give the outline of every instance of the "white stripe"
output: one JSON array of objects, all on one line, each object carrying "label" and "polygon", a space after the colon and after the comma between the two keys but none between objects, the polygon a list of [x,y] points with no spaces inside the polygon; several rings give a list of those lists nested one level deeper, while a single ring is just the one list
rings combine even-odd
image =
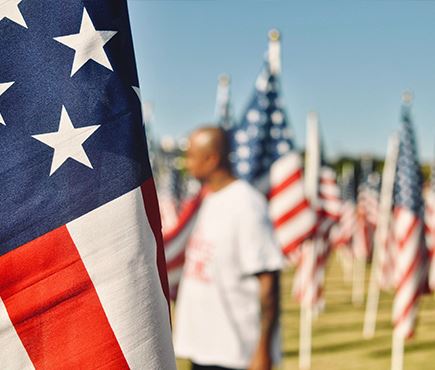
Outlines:
[{"label": "white stripe", "polygon": [[303,183],[302,179],[290,185],[284,190],[279,193],[270,200],[269,205],[269,209],[270,215],[272,219],[276,219],[280,217],[287,212],[291,210],[302,201],[305,199]]},{"label": "white stripe", "polygon": [[276,235],[278,240],[284,248],[289,243],[294,241],[306,233],[311,230],[314,225],[314,216],[310,209],[306,209],[306,210],[296,215],[276,229]]},{"label": "white stripe", "polygon": [[156,263],[156,243],[145,212],[141,190],[138,188],[67,224],[68,229],[95,287],[109,322],[130,368],[135,369],[175,369],[174,356],[171,340],[168,307],[161,286]]},{"label": "white stripe", "polygon": [[271,173],[270,177],[271,181],[271,186],[273,187],[282,183],[285,179],[289,177],[289,175],[295,172],[302,167],[301,162],[300,155],[296,152],[291,152],[280,158],[273,163],[271,167]]},{"label": "white stripe", "polygon": [[1,298],[0,299],[0,368],[13,370],[14,369],[35,369],[10,319],[5,306]]}]

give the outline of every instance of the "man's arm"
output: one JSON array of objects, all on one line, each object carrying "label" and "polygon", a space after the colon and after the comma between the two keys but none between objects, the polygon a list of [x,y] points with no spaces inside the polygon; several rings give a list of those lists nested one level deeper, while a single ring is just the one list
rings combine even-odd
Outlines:
[{"label": "man's arm", "polygon": [[261,325],[259,342],[250,364],[249,370],[268,370],[272,369],[271,347],[273,333],[278,322],[279,308],[279,272],[275,271],[276,272],[264,272],[257,275],[260,287],[260,297],[259,295],[261,309],[260,324]]}]

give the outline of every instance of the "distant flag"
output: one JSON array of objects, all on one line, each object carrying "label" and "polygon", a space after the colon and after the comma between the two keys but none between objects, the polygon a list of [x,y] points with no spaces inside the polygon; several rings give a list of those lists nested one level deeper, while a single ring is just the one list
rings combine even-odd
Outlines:
[{"label": "distant flag", "polygon": [[315,217],[304,194],[302,164],[300,156],[295,149],[293,135],[288,126],[286,116],[281,98],[279,73],[280,69],[279,46],[280,40],[279,31],[273,30],[268,34],[270,39],[268,57],[256,80],[254,93],[243,115],[242,122],[234,129],[234,151],[232,159],[236,174],[251,183],[268,196],[270,213],[276,232],[277,238],[280,243],[285,254],[290,255],[295,252],[304,240],[312,234],[315,224]]},{"label": "distant flag", "polygon": [[227,130],[231,129],[233,126],[233,120],[231,102],[231,81],[230,76],[224,74],[219,76],[218,83],[216,102],[216,110],[215,114],[217,121],[218,125]]},{"label": "distant flag", "polygon": [[432,165],[431,172],[431,179],[429,188],[427,192],[426,199],[425,217],[426,227],[426,238],[427,246],[429,250],[431,257],[430,279],[429,280],[431,290],[435,292],[435,160]]},{"label": "distant flag", "polygon": [[341,196],[342,202],[340,210],[340,217],[338,222],[331,231],[331,242],[334,247],[339,247],[350,246],[351,241],[355,232],[356,218],[355,191],[355,177],[354,168],[351,164],[343,167],[343,173],[340,184],[341,188]]},{"label": "distant flag", "polygon": [[[341,205],[340,190],[337,184],[335,171],[330,167],[326,165],[322,165],[320,169],[319,178],[319,201],[317,211],[317,219],[316,230],[314,236],[315,259],[310,278],[299,285],[299,279],[295,277],[293,292],[299,302],[303,302],[303,295],[308,292],[312,292],[312,306],[317,310],[321,310],[324,305],[324,300],[323,293],[325,280],[326,264],[331,251],[330,234],[333,227],[339,221]],[[296,275],[306,275],[307,267],[303,264],[308,261],[303,255],[298,263]],[[311,285],[310,289],[306,284]]]},{"label": "distant flag", "polygon": [[[315,180],[317,183],[317,200],[314,206],[317,214],[315,233],[312,236],[313,243],[308,248],[304,247],[300,258],[297,264],[297,268],[293,284],[293,294],[300,303],[309,302],[316,311],[321,310],[324,304],[323,295],[323,290],[325,279],[325,271],[327,259],[331,250],[330,237],[330,233],[333,227],[339,220],[341,207],[340,190],[337,184],[335,171],[329,166],[324,163],[321,163],[318,176]],[[314,121],[317,127],[318,118],[314,112],[309,115],[309,120]],[[311,253],[310,248],[314,248],[314,258],[310,257]],[[320,146],[320,139],[317,144]],[[307,151],[312,150],[307,147]],[[317,149],[321,152],[321,148]]]},{"label": "distant flag", "polygon": [[406,100],[402,108],[400,139],[396,177],[394,185],[393,232],[395,247],[395,287],[396,291],[393,306],[393,313],[394,335],[400,338],[406,338],[413,335],[417,313],[419,296],[427,289],[428,253],[424,238],[424,212],[422,194],[422,175],[417,154],[417,147],[410,112],[410,97],[406,96]]},{"label": "distant flag", "polygon": [[142,126],[140,102],[131,86],[138,86],[126,1],[104,0],[65,2],[44,0],[34,1],[6,0],[0,7],[0,92],[0,110],[3,123],[0,127],[0,144],[2,183],[2,198],[0,223],[0,368],[5,369],[91,368],[176,369],[171,340],[166,271],[155,188],[146,151],[146,139]]},{"label": "distant flag", "polygon": [[186,201],[177,218],[177,222],[174,224],[164,232],[164,241],[169,283],[170,293],[171,298],[175,300],[177,293],[181,277],[185,259],[185,251],[198,215],[199,210],[206,193],[206,189],[201,189],[196,196]]},{"label": "distant flag", "polygon": [[371,255],[373,243],[373,237],[378,215],[378,211],[380,179],[379,175],[372,170],[372,165],[368,166],[362,166],[362,170],[361,181],[358,187],[357,204],[357,220],[353,248],[355,256],[362,259],[368,259]]},{"label": "distant flag", "polygon": [[177,224],[178,220],[179,207],[180,207],[182,199],[182,176],[181,169],[176,168],[173,164],[164,170],[160,171],[159,178],[157,185],[158,196],[162,221],[162,227],[163,233],[173,228]]}]

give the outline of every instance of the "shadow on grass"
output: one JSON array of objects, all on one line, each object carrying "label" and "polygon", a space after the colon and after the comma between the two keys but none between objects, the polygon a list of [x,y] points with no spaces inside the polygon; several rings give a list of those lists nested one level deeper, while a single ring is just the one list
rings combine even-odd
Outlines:
[{"label": "shadow on grass", "polygon": [[[313,346],[312,353],[315,354],[329,354],[347,351],[354,349],[359,349],[357,350],[366,349],[380,344],[378,343],[389,339],[391,336],[380,336],[372,340],[360,340],[346,341],[327,345],[317,346]],[[286,357],[298,357],[298,350],[292,350],[283,351],[283,355]],[[432,341],[432,346],[434,343]]]},{"label": "shadow on grass", "polygon": [[[435,346],[435,340],[431,340],[429,341],[424,341],[411,343],[407,343],[405,347],[405,352],[408,353],[428,350],[432,350]],[[373,358],[379,358],[390,357],[391,355],[391,349],[390,347],[378,350],[370,351],[369,356]]]}]

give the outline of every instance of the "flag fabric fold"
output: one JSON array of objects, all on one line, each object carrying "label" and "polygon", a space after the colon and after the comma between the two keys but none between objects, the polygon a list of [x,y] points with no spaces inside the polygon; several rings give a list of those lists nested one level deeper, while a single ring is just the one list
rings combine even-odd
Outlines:
[{"label": "flag fabric fold", "polygon": [[0,367],[7,369],[39,368],[176,369],[171,341],[168,288],[157,198],[147,153],[146,137],[142,126],[141,105],[136,91],[138,83],[126,1],[111,0],[86,2],[20,1],[7,1],[0,7],[7,14],[0,19],[0,92],[7,84],[8,90],[0,96],[0,112],[4,124],[0,126],[2,205],[0,214]]}]

